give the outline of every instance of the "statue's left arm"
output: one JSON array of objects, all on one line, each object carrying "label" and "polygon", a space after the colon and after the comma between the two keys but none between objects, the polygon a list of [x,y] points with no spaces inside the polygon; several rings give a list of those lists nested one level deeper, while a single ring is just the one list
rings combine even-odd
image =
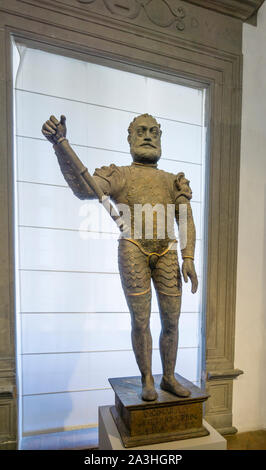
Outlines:
[{"label": "statue's left arm", "polygon": [[189,185],[189,181],[185,177],[184,173],[179,173],[176,178],[175,182],[176,188],[176,196],[175,200],[176,210],[176,220],[178,225],[180,238],[182,258],[183,258],[182,271],[183,277],[185,282],[188,282],[188,277],[191,281],[191,289],[192,293],[196,293],[198,286],[198,281],[194,263],[194,258],[196,237],[196,233],[190,201],[192,197],[192,192]]}]

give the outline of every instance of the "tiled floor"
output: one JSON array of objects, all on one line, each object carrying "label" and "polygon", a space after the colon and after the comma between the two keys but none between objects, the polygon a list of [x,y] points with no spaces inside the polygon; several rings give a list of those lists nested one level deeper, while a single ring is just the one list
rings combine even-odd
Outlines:
[{"label": "tiled floor", "polygon": [[243,433],[239,433],[229,436],[224,436],[227,441],[229,450],[266,450],[266,430],[258,430],[260,431],[255,431]]}]

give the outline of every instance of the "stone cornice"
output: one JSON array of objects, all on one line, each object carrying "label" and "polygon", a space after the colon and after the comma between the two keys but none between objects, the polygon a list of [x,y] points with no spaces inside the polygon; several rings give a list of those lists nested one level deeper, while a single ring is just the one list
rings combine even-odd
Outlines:
[{"label": "stone cornice", "polygon": [[221,13],[246,21],[256,13],[260,7],[264,2],[264,0],[183,0],[183,1],[197,5],[201,7],[209,9]]},{"label": "stone cornice", "polygon": [[243,374],[244,373],[242,370],[238,369],[234,369],[230,370],[224,370],[208,371],[207,374],[207,379],[210,380],[217,380],[234,379]]}]

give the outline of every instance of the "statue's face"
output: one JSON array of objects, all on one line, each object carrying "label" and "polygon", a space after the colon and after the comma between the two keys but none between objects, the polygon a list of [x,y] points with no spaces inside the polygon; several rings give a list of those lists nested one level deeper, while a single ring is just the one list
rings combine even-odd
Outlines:
[{"label": "statue's face", "polygon": [[161,155],[161,133],[160,129],[158,125],[154,119],[149,117],[139,117],[134,123],[132,131],[128,138],[130,146],[130,151],[134,161],[142,163],[156,163],[159,159]]}]

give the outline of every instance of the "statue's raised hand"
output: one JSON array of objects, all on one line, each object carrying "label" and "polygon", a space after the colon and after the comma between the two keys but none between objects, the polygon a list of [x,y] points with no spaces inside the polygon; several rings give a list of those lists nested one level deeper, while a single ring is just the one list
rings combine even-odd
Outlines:
[{"label": "statue's raised hand", "polygon": [[49,120],[48,120],[44,123],[42,127],[42,131],[43,135],[47,138],[47,140],[53,144],[56,144],[61,142],[66,136],[66,124],[65,126],[66,117],[62,114],[59,122],[53,115],[51,115]]}]

